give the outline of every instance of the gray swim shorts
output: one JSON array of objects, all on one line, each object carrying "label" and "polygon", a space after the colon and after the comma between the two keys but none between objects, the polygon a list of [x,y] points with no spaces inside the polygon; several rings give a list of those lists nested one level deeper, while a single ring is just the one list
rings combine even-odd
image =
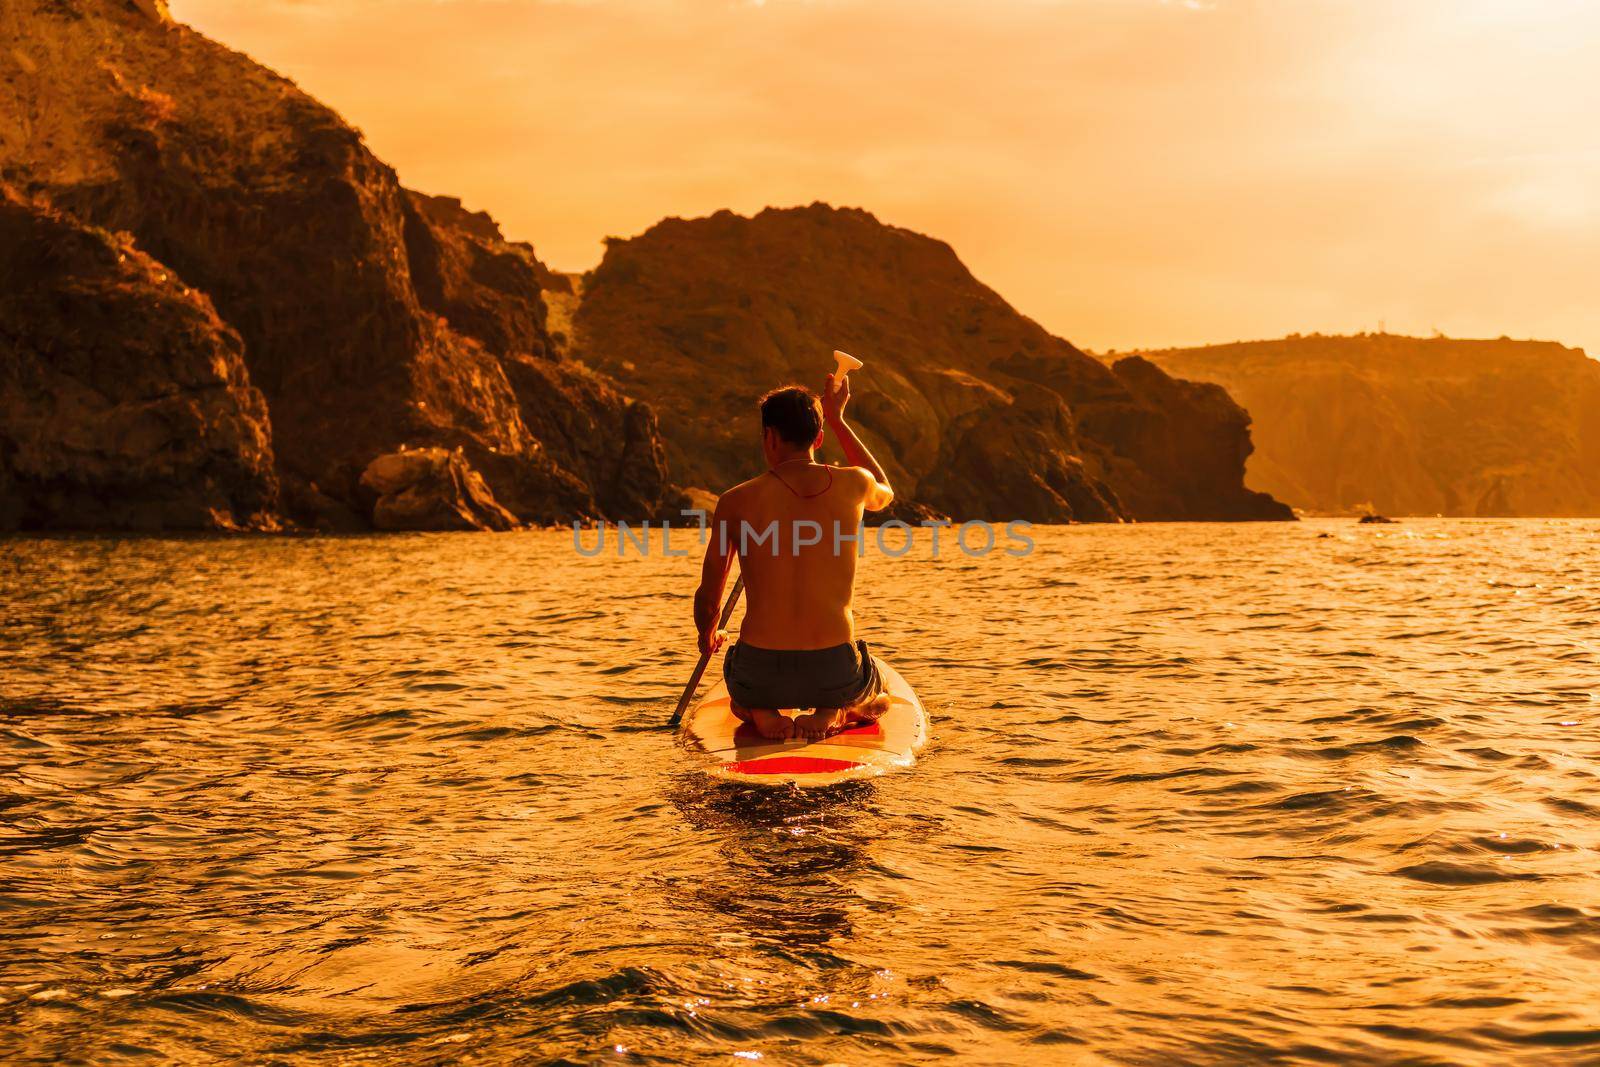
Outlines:
[{"label": "gray swim shorts", "polygon": [[869,699],[883,691],[882,678],[864,640],[816,650],[770,650],[739,642],[730,648],[724,659],[724,675],[732,701],[747,709],[809,709],[845,707]]}]

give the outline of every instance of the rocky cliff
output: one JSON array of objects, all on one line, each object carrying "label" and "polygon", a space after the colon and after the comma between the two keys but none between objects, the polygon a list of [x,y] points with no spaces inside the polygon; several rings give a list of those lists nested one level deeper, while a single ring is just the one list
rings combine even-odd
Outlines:
[{"label": "rocky cliff", "polygon": [[[407,191],[346,122],[284,78],[172,21],[160,0],[13,0],[0,5],[0,171],[18,264],[65,249],[18,297],[0,305],[0,366],[13,375],[0,416],[1,512],[14,524],[178,527],[489,528],[586,516],[636,519],[677,509],[683,485],[719,489],[756,469],[755,397],[782,379],[816,379],[834,346],[855,350],[873,365],[856,379],[855,417],[890,464],[910,515],[931,507],[957,516],[1067,520],[1283,518],[1287,509],[1241,485],[1249,420],[1220,390],[1177,381],[1139,359],[1105,367],[1018,313],[969,274],[946,244],[828,206],[664,222],[635,239],[613,243],[585,285],[546,269],[529,245],[507,240],[492,219],[451,199]],[[160,396],[170,399],[165,442],[146,430],[109,441],[76,422]],[[64,315],[93,292],[128,316]],[[91,373],[118,377],[91,400],[72,384]],[[118,247],[120,276],[79,247]]]},{"label": "rocky cliff", "polygon": [[1372,333],[1355,336],[1292,336],[1285,339],[1146,353],[1149,359],[1177,374],[1221,384],[1256,416],[1257,453],[1250,462],[1248,482],[1297,506],[1330,514],[1373,508],[1384,513],[1468,516],[1600,516],[1600,364],[1574,349],[1550,342],[1409,337]]},{"label": "rocky cliff", "polygon": [[207,297],[120,237],[80,223],[0,186],[0,529],[97,527],[118,529],[207,528],[274,528],[278,491],[265,403],[248,379],[239,336],[219,319]]},{"label": "rocky cliff", "polygon": [[[403,191],[393,172],[366,149],[357,131],[280,76],[166,18],[164,5],[126,0],[21,0],[0,8],[0,177],[85,223],[127,233],[139,248],[209,297],[223,320],[239,334],[250,378],[266,398],[288,513],[308,523],[346,525],[372,521],[372,506],[361,475],[377,457],[424,445],[459,453],[506,507],[524,521],[623,512],[634,518],[660,507],[666,485],[649,413],[591,374],[554,365],[544,332],[540,280],[548,274],[527,246],[506,244],[488,219]],[[529,422],[548,424],[553,409],[598,423],[618,419],[629,428],[576,446],[568,439],[543,440]],[[647,470],[619,479],[616,468],[640,464]]]},{"label": "rocky cliff", "polygon": [[774,384],[797,379],[818,388],[835,346],[867,359],[870,369],[853,377],[852,411],[863,437],[886,464],[900,494],[960,518],[1023,518],[1043,522],[1137,519],[1254,519],[1290,517],[1287,507],[1242,486],[1250,446],[1248,416],[1219,388],[1174,380],[1148,361],[1130,358],[1108,368],[1026,318],[974,278],[946,243],[882,223],[865,211],[816,205],[743,217],[727,211],[697,220],[668,219],[632,240],[613,241],[586,285],[574,322],[573,351],[656,405],[671,469],[683,484],[719,489],[760,470],[755,399]]},{"label": "rocky cliff", "polygon": [[543,521],[559,521],[580,513],[632,519],[656,514],[678,503],[677,490],[668,483],[664,453],[652,407],[622,394],[611,380],[580,363],[566,360],[547,329],[546,295],[570,301],[574,281],[543,266],[526,243],[507,242],[490,215],[465,210],[456,199],[409,193],[406,233],[413,283],[424,305],[496,357],[519,402],[519,415],[554,468],[504,463],[498,456],[480,461],[488,473],[500,473],[501,493],[520,503],[522,512]]}]

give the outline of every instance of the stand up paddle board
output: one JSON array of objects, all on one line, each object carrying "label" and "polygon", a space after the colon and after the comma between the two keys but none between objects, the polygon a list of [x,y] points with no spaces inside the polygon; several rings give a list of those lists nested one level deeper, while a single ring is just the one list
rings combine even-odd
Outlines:
[{"label": "stand up paddle board", "polygon": [[687,744],[705,755],[710,773],[720,778],[753,784],[816,786],[879,776],[893,770],[911,766],[926,741],[928,720],[920,700],[899,672],[874,656],[890,700],[890,707],[875,724],[853,727],[820,740],[792,739],[780,742],[763,738],[752,726],[733,717],[725,682],[720,682],[685,715],[680,734]]}]

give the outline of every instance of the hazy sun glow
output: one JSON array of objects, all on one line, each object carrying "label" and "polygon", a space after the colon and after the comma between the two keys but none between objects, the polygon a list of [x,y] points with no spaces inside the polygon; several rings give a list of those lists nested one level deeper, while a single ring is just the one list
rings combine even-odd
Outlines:
[{"label": "hazy sun glow", "polygon": [[1092,348],[1219,341],[1322,329],[1551,337],[1600,353],[1600,302],[1593,299],[1600,231],[1600,5],[1563,0],[586,0],[172,0],[174,15],[288,75],[341,112],[412,187],[462,196],[562,270],[592,267],[605,234],[632,235],[662,217],[826,200],[949,240],[977,275],[1053,330]]}]

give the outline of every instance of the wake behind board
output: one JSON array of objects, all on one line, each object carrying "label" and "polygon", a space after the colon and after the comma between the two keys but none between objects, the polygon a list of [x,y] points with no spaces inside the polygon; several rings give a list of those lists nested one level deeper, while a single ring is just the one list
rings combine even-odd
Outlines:
[{"label": "wake behind board", "polygon": [[816,786],[879,776],[892,770],[911,766],[927,737],[927,715],[913,690],[897,671],[875,656],[891,705],[875,724],[854,727],[817,741],[794,739],[778,742],[761,737],[754,727],[733,717],[725,683],[720,681],[684,718],[680,736],[707,757],[709,773],[720,778],[754,784]]}]

